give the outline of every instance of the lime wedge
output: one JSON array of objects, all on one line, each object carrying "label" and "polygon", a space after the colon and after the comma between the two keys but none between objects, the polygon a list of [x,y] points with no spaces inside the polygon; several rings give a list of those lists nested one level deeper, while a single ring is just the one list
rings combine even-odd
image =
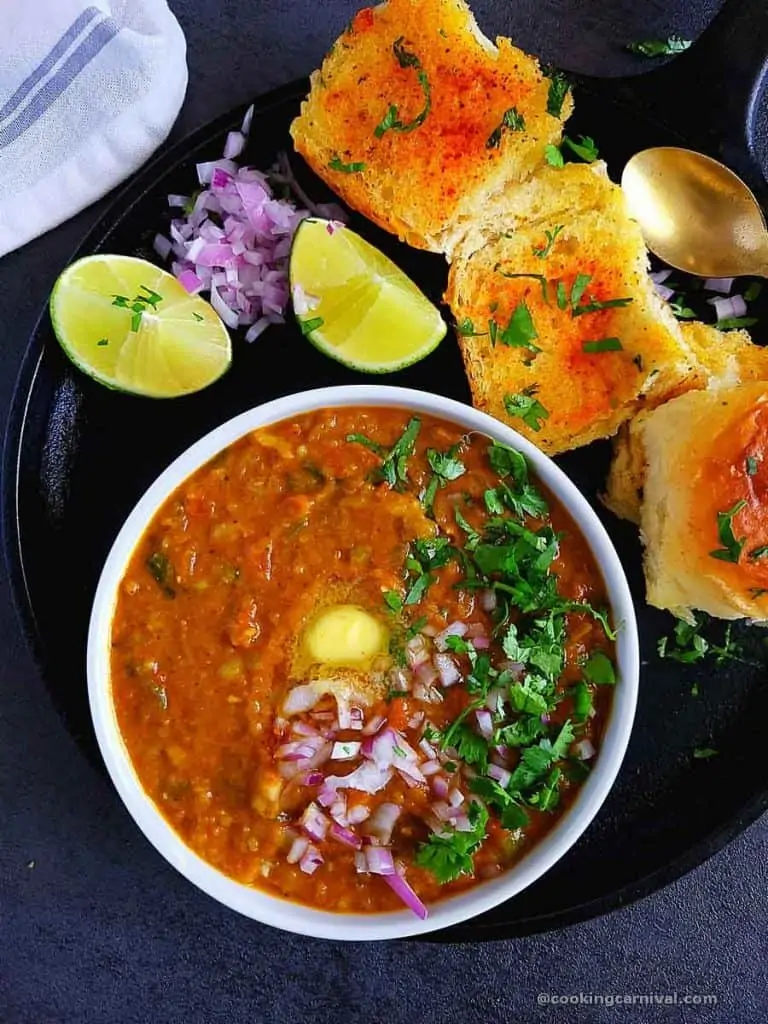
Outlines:
[{"label": "lime wedge", "polygon": [[351,368],[369,373],[391,372],[411,365],[432,352],[445,335],[446,326],[438,310],[403,272],[387,257],[347,227],[321,219],[309,218],[301,222],[294,239],[290,261],[290,280],[295,312],[302,331],[321,352]]},{"label": "lime wedge", "polygon": [[145,260],[120,255],[93,255],[69,265],[56,282],[50,300],[50,315],[55,334],[66,354],[79,369],[110,388],[148,397],[176,397],[198,391],[218,379],[231,364],[231,341],[226,328],[208,302],[187,292],[172,275]]}]

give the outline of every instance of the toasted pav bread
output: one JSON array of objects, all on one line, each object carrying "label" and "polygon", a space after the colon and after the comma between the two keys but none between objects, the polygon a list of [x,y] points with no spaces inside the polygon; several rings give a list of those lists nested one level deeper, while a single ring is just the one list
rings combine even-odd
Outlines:
[{"label": "toasted pav bread", "polygon": [[[681,383],[679,392],[706,387],[712,388],[732,386],[751,381],[768,381],[768,349],[754,345],[746,331],[738,330],[723,332],[712,326],[694,321],[681,325],[684,337],[699,361],[701,372],[691,376]],[[618,516],[639,524],[644,480],[645,461],[641,442],[643,414],[623,426],[614,439],[614,452],[603,501]]]},{"label": "toasted pav bread", "polygon": [[645,465],[640,527],[645,545],[645,569],[648,603],[689,619],[695,608],[721,618],[768,619],[768,383],[756,382],[728,388],[689,392],[646,414],[636,427]]},{"label": "toasted pav bread", "polygon": [[694,321],[682,325],[683,333],[709,379],[709,386],[729,386],[753,380],[768,380],[768,349],[755,345],[746,330],[719,331],[716,327]]},{"label": "toasted pav bread", "polygon": [[[318,174],[352,207],[414,247],[449,253],[488,197],[524,179],[543,161],[545,145],[560,142],[562,120],[547,112],[550,83],[535,60],[501,37],[495,45],[481,34],[464,0],[390,0],[359,12],[311,78],[311,91],[291,129],[296,148]],[[562,115],[568,116],[573,104],[569,94],[562,103]]]},{"label": "toasted pav bread", "polygon": [[518,429],[548,453],[556,453],[613,435],[621,424],[639,409],[661,402],[699,374],[698,364],[668,306],[659,299],[647,274],[647,253],[637,224],[629,217],[621,189],[609,181],[603,165],[568,164],[563,168],[545,167],[507,202],[492,204],[483,219],[485,242],[478,248],[482,235],[467,237],[457,251],[450,272],[446,297],[456,318],[464,361],[475,405]]}]

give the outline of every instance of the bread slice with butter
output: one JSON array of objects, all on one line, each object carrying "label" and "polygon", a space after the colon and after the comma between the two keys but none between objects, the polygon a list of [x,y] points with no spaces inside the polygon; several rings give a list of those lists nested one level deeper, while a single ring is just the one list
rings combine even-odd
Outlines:
[{"label": "bread slice with butter", "polygon": [[489,205],[455,251],[446,296],[454,314],[474,404],[517,429],[551,455],[613,435],[628,418],[682,390],[705,383],[700,365],[668,306],[660,300],[647,274],[647,254],[638,225],[630,218],[621,189],[609,180],[603,163],[545,167],[522,186]]},{"label": "bread slice with butter", "polygon": [[311,90],[290,130],[297,150],[314,170],[354,209],[414,247],[449,254],[490,197],[519,183],[544,161],[545,146],[560,142],[562,121],[573,109],[570,95],[550,97],[550,82],[536,60],[500,37],[495,44],[482,35],[465,0],[392,0],[358,12],[311,78]]}]

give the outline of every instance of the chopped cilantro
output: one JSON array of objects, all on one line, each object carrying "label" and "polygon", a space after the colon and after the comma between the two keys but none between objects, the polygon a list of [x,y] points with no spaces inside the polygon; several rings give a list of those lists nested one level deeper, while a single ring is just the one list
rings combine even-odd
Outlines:
[{"label": "chopped cilantro", "polygon": [[203,316],[196,312],[193,312],[192,315],[195,320],[199,322],[203,322],[204,318]]},{"label": "chopped cilantro", "polygon": [[557,225],[551,230],[545,229],[544,233],[546,238],[546,244],[541,247],[532,247],[533,255],[541,259],[548,257],[558,236],[564,229],[564,225]]},{"label": "chopped cilantro", "polygon": [[578,273],[573,284],[570,295],[570,306],[575,310],[578,306],[581,299],[587,287],[593,278],[591,274]]},{"label": "chopped cilantro", "polygon": [[404,37],[400,36],[393,44],[393,52],[401,68],[413,68],[424,95],[424,106],[418,115],[409,122],[400,121],[398,106],[394,105],[389,106],[387,112],[374,130],[374,134],[378,140],[389,130],[402,133],[411,131],[421,126],[427,118],[431,108],[431,89],[429,80],[418,57],[403,47]]},{"label": "chopped cilantro", "polygon": [[538,281],[541,287],[543,301],[548,304],[549,303],[548,294],[548,283],[546,277],[540,274],[526,273],[514,273],[505,271],[501,268],[501,264],[495,264],[494,271],[499,273],[507,279],[530,279]]},{"label": "chopped cilantro", "polygon": [[669,303],[671,310],[677,319],[696,319],[696,312],[681,303],[673,302]]},{"label": "chopped cilantro", "polygon": [[97,346],[101,347],[106,346],[110,343],[109,342],[107,338],[103,338],[98,341],[97,342]]},{"label": "chopped cilantro", "polygon": [[422,498],[422,504],[427,514],[432,515],[434,500],[438,489],[459,478],[467,471],[463,462],[456,457],[462,446],[462,442],[458,442],[446,452],[440,452],[433,449],[427,449],[426,455],[428,463],[433,472],[432,476]]},{"label": "chopped cilantro", "polygon": [[383,592],[383,598],[388,608],[395,613],[399,613],[403,608],[403,599],[396,591],[388,590]]},{"label": "chopped cilantro", "polygon": [[498,328],[497,339],[507,347],[516,347],[523,348],[535,354],[543,350],[533,343],[538,336],[529,308],[523,300],[514,310],[505,329]]},{"label": "chopped cilantro", "polygon": [[538,390],[535,385],[525,388],[521,393],[509,394],[504,395],[504,406],[509,416],[518,417],[531,429],[537,432],[541,430],[542,425],[549,417],[549,411],[534,397]]},{"label": "chopped cilantro", "polygon": [[763,545],[753,549],[749,551],[748,556],[751,560],[757,560],[766,557],[768,554],[768,545]]},{"label": "chopped cilantro", "polygon": [[476,337],[483,336],[488,332],[481,332],[475,331],[474,323],[468,316],[456,324],[457,332],[463,336],[472,336]]},{"label": "chopped cilantro", "polygon": [[716,749],[709,747],[702,747],[700,748],[694,748],[693,755],[694,759],[709,759],[718,755],[720,753]]},{"label": "chopped cilantro", "polygon": [[745,291],[743,296],[746,302],[752,302],[758,298],[762,291],[762,283],[759,281],[752,281]]},{"label": "chopped cilantro", "polygon": [[605,652],[599,650],[592,653],[583,665],[583,670],[585,678],[590,682],[599,685],[614,685],[616,682],[616,675],[614,666],[612,661]]},{"label": "chopped cilantro", "polygon": [[747,316],[742,317],[726,318],[717,321],[714,326],[719,330],[724,331],[749,327],[753,326],[759,322],[758,318]]},{"label": "chopped cilantro", "polygon": [[131,331],[135,333],[139,330],[144,313],[150,308],[155,311],[158,305],[162,301],[163,297],[145,285],[139,286],[139,291],[147,294],[137,294],[132,301],[128,297],[121,295],[114,295],[112,305],[121,308],[131,311]]},{"label": "chopped cilantro", "polygon": [[324,322],[323,318],[319,317],[315,317],[299,321],[299,325],[302,335],[306,336],[323,326]]},{"label": "chopped cilantro", "polygon": [[619,338],[615,337],[604,337],[606,338],[582,342],[582,350],[586,353],[599,353],[611,351],[623,351],[623,346]]},{"label": "chopped cilantro", "polygon": [[570,89],[570,83],[566,77],[562,72],[555,70],[550,70],[547,74],[550,80],[547,103],[547,112],[551,115],[558,118],[561,116],[563,104]]},{"label": "chopped cilantro", "polygon": [[334,154],[328,164],[329,168],[336,171],[349,174],[362,172],[366,166],[365,162],[346,162],[342,161],[338,154]]},{"label": "chopped cilantro", "polygon": [[504,112],[501,122],[493,131],[486,141],[486,148],[490,149],[499,148],[504,131],[507,130],[515,132],[525,131],[525,121],[523,116],[519,113],[515,107],[511,107]]},{"label": "chopped cilantro", "polygon": [[706,639],[700,632],[709,621],[709,617],[701,612],[691,624],[679,618],[673,630],[673,637],[661,637],[657,644],[659,656],[686,664],[700,661],[711,655],[719,665],[728,659],[742,661],[739,645],[731,637],[732,623],[726,626],[723,643],[719,645]]},{"label": "chopped cilantro", "polygon": [[567,147],[578,157],[585,162],[590,163],[595,161],[599,154],[598,149],[592,138],[582,135],[579,136],[580,141],[576,142],[568,136],[564,134],[562,145]]},{"label": "chopped cilantro", "polygon": [[567,308],[568,302],[567,291],[564,282],[558,280],[556,287],[556,300],[559,309],[564,310]]},{"label": "chopped cilantro", "polygon": [[455,880],[464,874],[473,875],[474,867],[472,856],[481,845],[486,837],[486,829],[488,821],[488,812],[479,802],[473,801],[468,808],[468,816],[471,827],[470,831],[458,831],[446,825],[444,831],[431,834],[428,840],[419,846],[414,859],[416,864],[431,871],[441,885]]},{"label": "chopped cilantro", "polygon": [[573,703],[574,716],[577,722],[584,722],[588,718],[593,706],[592,692],[584,681],[580,681],[574,685],[570,693]]},{"label": "chopped cilantro", "polygon": [[591,299],[586,303],[579,305],[574,305],[572,311],[573,317],[585,314],[599,311],[610,308],[619,308],[627,306],[634,301],[631,297],[605,300],[599,300]]},{"label": "chopped cilantro", "polygon": [[401,489],[408,483],[407,466],[407,459],[413,455],[421,424],[419,418],[413,417],[408,423],[403,433],[389,449],[361,434],[350,434],[345,437],[348,442],[362,444],[382,459],[382,464],[376,474],[377,479],[386,482],[390,488]]},{"label": "chopped cilantro", "polygon": [[711,557],[724,561],[738,563],[746,539],[737,540],[733,532],[733,518],[747,505],[746,501],[742,499],[735,504],[732,508],[724,512],[717,513],[718,536],[723,547],[710,552]]},{"label": "chopped cilantro", "polygon": [[753,456],[747,456],[745,463],[745,468],[747,476],[755,476],[757,473],[759,464],[757,459]]},{"label": "chopped cilantro", "polygon": [[627,50],[635,54],[649,58],[654,58],[659,56],[676,54],[687,50],[691,45],[693,41],[683,39],[676,35],[671,35],[665,40],[647,40],[631,42],[626,45]]},{"label": "chopped cilantro", "polygon": [[544,154],[546,162],[551,166],[558,168],[562,168],[564,165],[564,159],[561,150],[554,144],[545,145]]},{"label": "chopped cilantro", "polygon": [[477,766],[480,771],[485,772],[487,768],[489,749],[487,741],[462,721],[452,732],[450,740],[446,745],[455,749],[460,759],[466,763]]},{"label": "chopped cilantro", "polygon": [[174,578],[174,573],[172,565],[167,556],[161,552],[155,552],[147,558],[145,564],[147,569],[152,577],[153,577],[167,597],[172,598],[176,596],[175,590],[172,585]]}]

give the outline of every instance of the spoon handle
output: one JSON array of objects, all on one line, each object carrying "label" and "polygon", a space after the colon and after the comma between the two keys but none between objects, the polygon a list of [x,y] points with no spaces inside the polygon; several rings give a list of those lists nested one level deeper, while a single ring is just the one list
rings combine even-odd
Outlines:
[{"label": "spoon handle", "polygon": [[588,90],[608,95],[632,108],[638,106],[667,129],[685,138],[680,145],[697,148],[721,160],[741,175],[764,203],[768,200],[768,15],[765,0],[726,0],[722,9],[690,49],[656,70],[631,78],[603,80],[588,79]]}]

